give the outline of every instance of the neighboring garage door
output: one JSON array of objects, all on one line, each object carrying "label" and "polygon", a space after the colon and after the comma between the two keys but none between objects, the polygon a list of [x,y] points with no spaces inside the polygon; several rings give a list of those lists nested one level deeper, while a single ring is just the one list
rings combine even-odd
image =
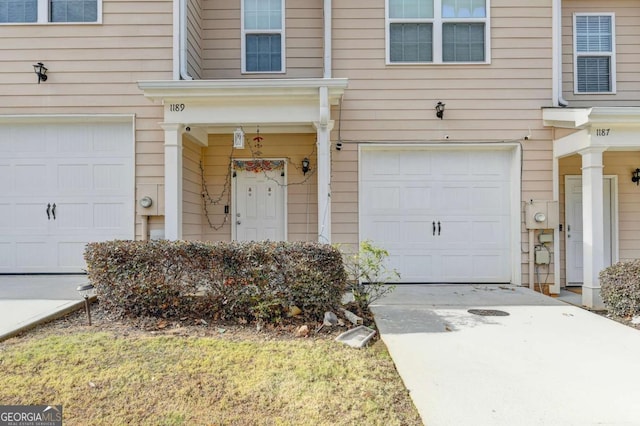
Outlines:
[{"label": "neighboring garage door", "polygon": [[134,186],[133,145],[132,122],[123,123],[42,123],[0,124],[0,273],[61,272],[82,272],[85,267],[83,253],[86,242],[114,239],[133,239],[134,233],[133,190]]},{"label": "neighboring garage door", "polygon": [[401,273],[401,282],[446,282],[459,283],[476,282],[495,283],[511,281],[510,233],[510,173],[513,154],[511,150],[492,150],[469,147],[457,150],[381,147],[362,147],[360,159],[360,240],[370,240],[390,252],[390,264]]}]

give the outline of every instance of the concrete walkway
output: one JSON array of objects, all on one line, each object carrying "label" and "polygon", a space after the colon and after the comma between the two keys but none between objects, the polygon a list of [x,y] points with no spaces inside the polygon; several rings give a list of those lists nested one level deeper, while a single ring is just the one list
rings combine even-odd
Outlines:
[{"label": "concrete walkway", "polygon": [[0,275],[0,341],[8,338],[48,320],[55,318],[82,307],[83,301],[76,289],[79,285],[87,282],[86,276],[82,275]]},{"label": "concrete walkway", "polygon": [[[390,295],[372,306],[378,328],[424,422],[427,426],[570,425],[640,425],[640,332],[575,306],[569,305],[520,287],[476,285],[401,285]],[[476,308],[505,311],[509,316],[477,316],[466,311]]]}]

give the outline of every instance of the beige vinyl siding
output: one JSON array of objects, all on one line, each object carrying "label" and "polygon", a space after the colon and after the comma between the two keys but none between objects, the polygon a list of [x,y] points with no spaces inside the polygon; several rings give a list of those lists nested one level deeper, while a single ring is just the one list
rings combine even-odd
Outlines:
[{"label": "beige vinyl siding", "polygon": [[202,175],[200,167],[202,156],[202,148],[194,143],[183,137],[183,239],[188,240],[202,240],[203,223],[202,192]]},{"label": "beige vinyl siding", "polygon": [[222,0],[214,2],[203,2],[203,16],[202,67],[203,79],[251,78],[305,78],[322,77],[323,63],[323,0],[302,1],[286,0],[285,24],[286,46],[286,73],[257,73],[241,74],[241,39],[240,0]]},{"label": "beige vinyl siding", "polygon": [[[351,244],[358,243],[357,214],[357,145],[361,143],[416,143],[431,144],[501,142],[522,142],[522,199],[552,199],[552,130],[543,127],[541,108],[552,104],[552,13],[550,0],[538,0],[516,3],[504,0],[492,0],[491,5],[491,64],[453,65],[449,64],[385,65],[385,0],[347,0],[334,3],[333,55],[334,77],[345,77],[350,80],[341,107],[333,108],[332,117],[337,121],[331,136],[334,142],[340,140],[345,144],[342,151],[333,153],[332,209],[334,225],[332,237],[334,241]],[[436,119],[434,107],[439,100],[446,104],[444,120]],[[528,253],[522,252],[523,284],[528,282],[527,267]],[[528,234],[522,224],[522,244],[526,247]],[[523,140],[528,133],[531,139]]]},{"label": "beige vinyl siding", "polygon": [[[563,95],[572,107],[597,106],[637,106],[640,93],[640,42],[640,2],[633,0],[564,0],[562,13],[563,53]],[[573,55],[573,13],[615,13],[616,53],[616,94],[574,94]]]},{"label": "beige vinyl siding", "polygon": [[[232,233],[231,227],[232,219],[228,216],[225,220],[224,206],[229,205],[231,210],[232,197],[230,185],[224,185],[228,177],[232,159],[270,158],[287,160],[287,228],[289,241],[317,241],[317,178],[315,172],[317,168],[315,145],[315,134],[261,134],[263,139],[261,148],[256,148],[253,139],[256,133],[246,133],[245,149],[232,149],[233,135],[209,135],[209,146],[203,149],[203,160],[207,189],[211,198],[219,202],[214,205],[207,203],[210,225],[206,218],[203,219],[203,239],[229,241]],[[304,157],[310,158],[310,170],[305,177],[301,170],[301,164]]]},{"label": "beige vinyl siding", "polygon": [[[159,80],[172,78],[172,1],[103,1],[103,24],[75,24],[1,25],[0,66],[0,115],[64,114],[135,114],[136,183],[164,183],[163,152],[164,133],[157,123],[164,121],[162,107],[145,98],[137,86],[137,80]],[[42,61],[48,69],[48,80],[38,85],[32,64]],[[162,218],[154,217],[149,221],[152,229],[162,226]],[[140,237],[140,217],[136,215],[136,236]]]},{"label": "beige vinyl siding", "polygon": [[[624,261],[634,260],[640,258],[640,220],[637,213],[640,209],[640,202],[638,198],[639,187],[631,181],[631,172],[639,166],[637,152],[605,151],[603,155],[604,168],[602,174],[618,176],[618,226],[619,260]],[[581,175],[581,156],[577,154],[561,159],[559,163],[560,205],[560,217],[561,223],[565,223],[565,193],[564,180],[566,175]],[[561,232],[561,284],[566,285],[565,267],[566,263],[566,232]]]},{"label": "beige vinyl siding", "polygon": [[187,64],[189,75],[196,79],[202,79],[202,35],[203,31],[202,24],[202,6],[203,0],[188,0],[188,6],[187,29],[187,48],[188,52]]}]

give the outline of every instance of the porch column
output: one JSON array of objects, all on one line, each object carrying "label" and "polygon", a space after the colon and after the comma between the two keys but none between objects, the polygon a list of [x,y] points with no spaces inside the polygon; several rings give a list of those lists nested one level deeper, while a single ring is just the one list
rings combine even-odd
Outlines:
[{"label": "porch column", "polygon": [[598,147],[589,147],[579,152],[582,157],[582,185],[583,217],[583,287],[582,302],[585,307],[596,309],[602,309],[603,305],[600,293],[599,272],[604,268],[604,224],[603,201],[603,153],[606,148]]},{"label": "porch column", "polygon": [[178,240],[182,238],[182,212],[183,208],[182,199],[182,159],[183,155],[182,150],[182,124],[165,124],[161,125],[165,132],[164,159],[165,201],[165,238],[169,240]]},{"label": "porch column", "polygon": [[330,149],[331,145],[330,137],[330,133],[333,127],[333,121],[329,121],[330,111],[328,101],[328,87],[320,87],[320,120],[314,124],[317,130],[317,174],[318,196],[318,242],[331,244],[331,161]]}]

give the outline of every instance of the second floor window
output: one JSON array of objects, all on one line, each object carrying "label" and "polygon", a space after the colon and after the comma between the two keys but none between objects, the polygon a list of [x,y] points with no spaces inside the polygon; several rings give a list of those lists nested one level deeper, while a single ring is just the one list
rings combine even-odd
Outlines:
[{"label": "second floor window", "polygon": [[613,14],[574,14],[574,93],[615,93],[615,27]]},{"label": "second floor window", "polygon": [[387,63],[489,63],[489,0],[387,0]]},{"label": "second floor window", "polygon": [[40,23],[63,22],[95,23],[100,22],[100,14],[101,0],[0,0],[0,23]]},{"label": "second floor window", "polygon": [[284,13],[285,7],[284,0],[242,0],[242,72],[250,73],[271,72],[285,72],[285,58]]}]

